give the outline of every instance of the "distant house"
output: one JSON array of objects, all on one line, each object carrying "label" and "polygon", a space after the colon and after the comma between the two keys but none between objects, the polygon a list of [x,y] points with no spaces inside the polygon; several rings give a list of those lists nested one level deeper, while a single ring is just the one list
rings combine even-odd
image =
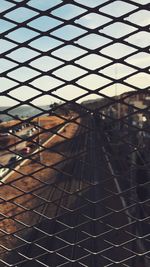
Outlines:
[{"label": "distant house", "polygon": [[[125,93],[121,94],[118,98],[120,103],[120,113],[119,117],[121,117],[131,112],[137,111],[137,113],[142,113],[145,108],[150,105],[150,92],[147,90],[138,90],[140,91],[130,92],[132,91]],[[130,105],[132,106],[132,110],[131,111]]]}]

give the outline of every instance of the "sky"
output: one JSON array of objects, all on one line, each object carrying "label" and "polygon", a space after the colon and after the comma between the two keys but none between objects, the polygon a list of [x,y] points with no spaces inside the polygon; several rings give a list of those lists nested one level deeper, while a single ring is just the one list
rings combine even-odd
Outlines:
[{"label": "sky", "polygon": [[[138,31],[139,26],[148,26],[150,22],[150,12],[142,8],[142,5],[149,3],[149,0],[134,0],[127,2],[117,0],[113,2],[109,0],[75,0],[70,3],[62,5],[63,1],[59,0],[31,0],[25,5],[23,0],[14,0],[10,2],[5,0],[1,0],[0,11],[3,15],[0,20],[0,50],[2,54],[0,61],[0,102],[1,106],[11,106],[30,99],[32,104],[37,105],[48,105],[51,103],[64,100],[71,100],[80,97],[79,102],[106,95],[111,97],[129,91],[133,90],[132,85],[141,89],[148,88],[150,81],[150,76],[142,70],[149,67],[150,56],[145,49],[150,44],[150,33],[144,30]],[[105,6],[100,6],[97,12],[93,12],[92,8],[107,2],[109,3]],[[125,14],[123,21],[119,23],[116,19]],[[118,79],[124,79],[127,84],[122,84]],[[126,65],[119,61],[125,56],[124,62],[128,65]],[[141,3],[141,10],[139,10],[136,3]],[[116,83],[112,85],[112,79],[116,79]],[[123,38],[125,42],[121,43],[119,38]],[[137,67],[141,69],[137,75]],[[112,38],[115,38],[115,43],[112,43]],[[70,20],[75,21],[73,26]],[[71,81],[75,78],[75,84]],[[86,9],[90,7],[90,12]],[[39,12],[41,12],[41,16],[39,18]],[[99,95],[95,94],[99,90]],[[129,13],[134,10],[133,14]],[[89,91],[90,95],[86,96]],[[128,37],[131,32],[133,34]],[[3,94],[7,92],[7,96]],[[53,96],[48,93],[51,92]],[[132,76],[126,77],[131,74]]]}]

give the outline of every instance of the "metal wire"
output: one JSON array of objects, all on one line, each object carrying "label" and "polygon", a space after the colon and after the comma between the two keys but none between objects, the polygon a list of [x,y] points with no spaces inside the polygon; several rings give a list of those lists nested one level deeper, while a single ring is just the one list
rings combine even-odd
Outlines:
[{"label": "metal wire", "polygon": [[[1,66],[0,87],[0,98],[1,102],[0,115],[0,153],[2,158],[5,154],[11,154],[16,157],[21,155],[18,147],[24,147],[25,142],[30,148],[30,154],[22,154],[18,161],[12,162],[1,162],[1,169],[5,170],[5,174],[0,177],[1,220],[0,225],[0,266],[29,267],[37,267],[76,266],[92,267],[105,266],[148,267],[150,263],[149,254],[150,245],[149,240],[149,146],[150,142],[149,95],[149,67],[147,63],[149,54],[149,34],[148,15],[149,1],[124,0],[88,1],[75,0],[71,1],[65,0],[44,1],[28,0],[1,0],[1,36],[0,43],[1,49],[0,62]],[[17,130],[22,127],[36,130],[31,136],[21,135]],[[18,114],[24,109],[32,113],[22,117]],[[56,102],[44,107],[44,99]],[[4,101],[11,104],[4,106]],[[145,18],[144,22],[137,18]],[[5,133],[9,130],[9,136]],[[45,125],[42,118],[46,120]]]}]

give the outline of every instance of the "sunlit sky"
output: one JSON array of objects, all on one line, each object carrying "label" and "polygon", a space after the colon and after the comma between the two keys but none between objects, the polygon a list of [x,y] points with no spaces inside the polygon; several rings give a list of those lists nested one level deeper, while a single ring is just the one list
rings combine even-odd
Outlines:
[{"label": "sunlit sky", "polygon": [[[30,100],[35,105],[48,105],[53,102],[64,100],[71,100],[81,96],[80,102],[90,99],[100,97],[96,92],[109,96],[119,95],[124,92],[134,90],[133,85],[140,89],[148,88],[150,81],[150,75],[144,69],[149,67],[150,57],[146,49],[150,42],[150,33],[144,30],[138,31],[139,26],[147,26],[150,22],[150,12],[143,7],[140,11],[137,3],[143,5],[150,2],[147,0],[133,0],[129,3],[117,0],[113,2],[109,0],[75,0],[69,4],[59,5],[64,2],[60,0],[31,0],[26,4],[21,0],[13,0],[12,2],[0,0],[0,11],[3,15],[0,20],[0,31],[1,35],[0,44],[0,50],[2,54],[0,61],[0,106],[7,106],[15,105],[22,101]],[[121,23],[113,20],[125,14],[125,16]],[[95,13],[92,9],[108,1],[106,6],[100,6]],[[125,56],[126,65],[119,61]],[[124,78],[125,84],[118,80]],[[87,7],[91,7],[91,12],[87,11]],[[136,75],[137,67],[141,69]],[[121,36],[125,42],[120,42]],[[72,26],[71,19],[75,20]],[[112,85],[113,79],[117,82]],[[39,18],[39,12],[43,12]],[[116,41],[112,44],[112,38]],[[84,95],[89,91],[90,95]],[[54,96],[49,95],[50,91]],[[41,96],[43,91],[45,96]],[[52,90],[58,87],[56,91]],[[133,14],[129,13],[134,10]],[[133,34],[128,37],[131,32]],[[4,92],[8,95],[4,96]],[[59,96],[58,100],[55,96]],[[73,81],[75,78],[75,85]]]}]

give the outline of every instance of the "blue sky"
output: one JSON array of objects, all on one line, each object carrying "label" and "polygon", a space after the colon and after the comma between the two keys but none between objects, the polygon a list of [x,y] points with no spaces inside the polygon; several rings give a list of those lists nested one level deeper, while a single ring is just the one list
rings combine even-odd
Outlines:
[{"label": "blue sky", "polygon": [[[73,4],[69,4],[59,5],[64,2],[60,0],[30,0],[27,5],[19,6],[20,0],[13,0],[13,3],[5,0],[1,0],[0,12],[7,11],[0,20],[0,32],[2,36],[0,40],[0,49],[4,56],[0,60],[0,93],[2,93],[10,89],[7,96],[0,95],[1,105],[5,106],[10,105],[14,105],[21,101],[25,101],[33,97],[38,97],[31,102],[36,105],[47,105],[52,102],[57,100],[55,96],[68,100],[74,99],[76,97],[82,96],[81,101],[97,97],[94,90],[100,89],[100,93],[112,96],[126,91],[133,90],[129,85],[135,85],[140,89],[147,88],[150,81],[149,75],[142,70],[149,66],[150,58],[149,54],[144,51],[138,51],[138,49],[143,49],[149,45],[150,39],[150,34],[144,30],[140,32],[137,31],[139,26],[147,26],[150,21],[149,12],[143,8],[139,11],[137,6],[126,2],[117,0],[113,2],[109,0],[75,0]],[[123,78],[132,73],[132,77],[126,79],[127,85],[123,85],[116,81],[116,84],[111,85],[113,79],[118,79]],[[95,7],[107,2],[108,6],[103,6],[99,8],[100,13],[88,12],[87,7]],[[120,59],[126,55],[125,61],[128,65],[112,62]],[[123,22],[114,22],[113,19],[121,16],[125,15]],[[49,94],[50,91],[58,87],[58,90],[53,92],[53,98]],[[118,39],[123,37],[127,44],[122,44]],[[88,89],[91,93],[90,97],[84,97]],[[141,68],[140,73],[136,74],[137,66]],[[143,0],[142,5],[147,4],[149,0]],[[72,79],[76,79],[76,85],[72,85]],[[70,19],[74,19],[74,25],[70,24]],[[131,15],[127,14],[133,10],[136,12]],[[38,17],[39,12],[47,12]],[[116,42],[112,45],[112,38],[115,38]],[[24,23],[23,26],[18,27],[19,23]],[[130,33],[134,33],[130,37],[126,36]],[[96,33],[91,31],[99,28]],[[142,1],[134,0],[136,4]],[[71,45],[65,41],[72,41]],[[7,77],[4,75],[7,70]],[[82,7],[77,5],[82,3]],[[10,9],[15,6],[15,10]],[[44,92],[45,96],[40,95]],[[136,45],[132,48],[130,45]],[[12,47],[16,49],[11,51]],[[33,18],[31,22],[29,18]],[[110,23],[108,27],[106,23]],[[13,101],[10,97],[14,97]]]}]

